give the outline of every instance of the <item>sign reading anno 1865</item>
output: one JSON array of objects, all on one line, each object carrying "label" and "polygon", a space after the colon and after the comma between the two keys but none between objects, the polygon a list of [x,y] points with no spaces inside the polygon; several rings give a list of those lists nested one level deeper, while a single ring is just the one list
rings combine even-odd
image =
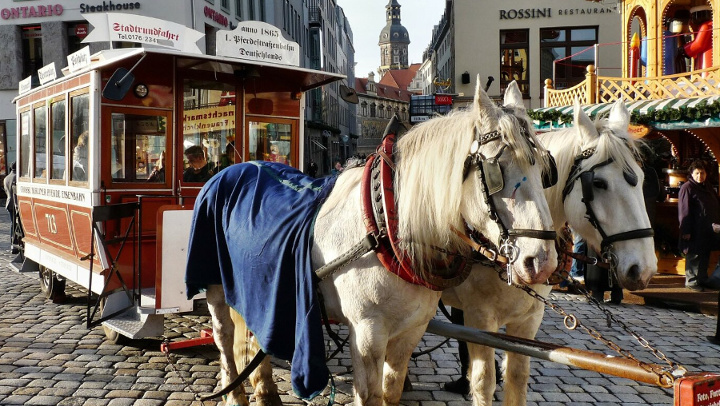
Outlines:
[{"label": "sign reading anno 1865", "polygon": [[249,60],[295,66],[299,66],[299,48],[298,43],[285,39],[280,29],[272,25],[259,21],[246,21],[238,24],[237,28],[231,31],[223,30],[217,32],[216,43],[216,55]]}]

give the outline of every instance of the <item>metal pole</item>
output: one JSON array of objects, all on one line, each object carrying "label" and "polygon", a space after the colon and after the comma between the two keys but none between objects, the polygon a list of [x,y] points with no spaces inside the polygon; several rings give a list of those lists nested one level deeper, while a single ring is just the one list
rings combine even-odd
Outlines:
[{"label": "metal pole", "polygon": [[426,331],[433,334],[449,337],[468,342],[496,348],[566,365],[599,372],[667,388],[672,387],[673,383],[671,375],[662,375],[654,371],[662,371],[663,367],[656,364],[641,364],[630,359],[610,356],[604,354],[515,337],[499,333],[488,332],[464,326],[439,321],[431,320]]},{"label": "metal pole", "polygon": [[594,64],[596,69],[596,73],[599,77],[600,73],[599,72],[600,69],[598,64],[599,54],[599,49],[598,44],[594,44]]}]

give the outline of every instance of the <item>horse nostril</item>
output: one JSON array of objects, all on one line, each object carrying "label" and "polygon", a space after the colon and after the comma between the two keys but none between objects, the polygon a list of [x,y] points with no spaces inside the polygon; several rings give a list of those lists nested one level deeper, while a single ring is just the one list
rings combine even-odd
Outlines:
[{"label": "horse nostril", "polygon": [[627,279],[630,280],[638,280],[640,277],[640,270],[639,266],[635,264],[630,267],[627,273]]},{"label": "horse nostril", "polygon": [[533,273],[535,270],[536,257],[526,257],[523,263],[524,267],[528,272]]}]

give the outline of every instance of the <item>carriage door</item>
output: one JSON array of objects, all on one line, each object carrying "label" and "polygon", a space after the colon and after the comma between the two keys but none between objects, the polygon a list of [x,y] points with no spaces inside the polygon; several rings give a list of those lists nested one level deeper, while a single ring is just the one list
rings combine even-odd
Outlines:
[{"label": "carriage door", "polygon": [[[171,119],[172,115],[170,110],[125,108],[113,107],[103,114],[103,134],[100,169],[102,182],[106,187],[105,204],[136,202],[140,204],[140,209],[138,221],[141,244],[138,255],[140,259],[140,288],[154,287],[156,271],[157,212],[160,206],[178,204],[172,190],[172,164]],[[123,257],[118,261],[121,269],[131,274],[134,262],[132,249],[122,251]],[[117,227],[117,234],[124,230],[129,219],[124,219],[113,224],[106,224],[108,228]]]}]

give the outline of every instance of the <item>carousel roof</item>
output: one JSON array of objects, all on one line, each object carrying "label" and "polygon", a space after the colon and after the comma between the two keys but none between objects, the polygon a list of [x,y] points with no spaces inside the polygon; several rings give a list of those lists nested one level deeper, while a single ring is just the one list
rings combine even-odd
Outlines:
[{"label": "carousel roof", "polygon": [[[711,127],[720,127],[720,95],[692,98],[679,98],[655,100],[644,100],[627,102],[626,106],[632,115],[632,123],[645,124],[661,130],[668,130]],[[535,109],[529,112],[537,130],[547,130],[572,126],[574,105]],[[614,102],[608,102],[582,106],[582,108],[589,117],[593,118],[607,114]]]}]

